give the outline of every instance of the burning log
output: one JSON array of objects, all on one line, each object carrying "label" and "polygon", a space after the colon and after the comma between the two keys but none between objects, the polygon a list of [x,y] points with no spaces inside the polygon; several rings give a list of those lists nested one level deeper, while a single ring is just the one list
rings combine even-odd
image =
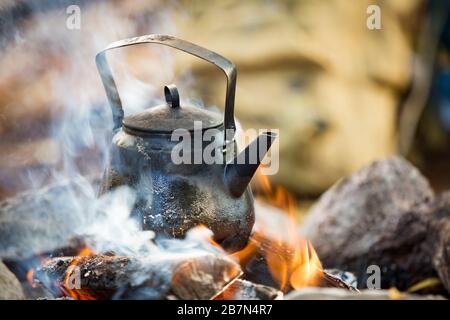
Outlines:
[{"label": "burning log", "polygon": [[365,287],[369,275],[366,268],[371,265],[379,266],[382,271],[380,278],[382,288],[396,287],[400,289],[406,289],[418,281],[435,276],[435,272],[431,261],[432,253],[427,246],[427,239],[432,232],[428,228],[431,217],[430,208],[434,195],[427,181],[420,172],[402,158],[393,157],[383,161],[377,161],[346,179],[339,182],[322,196],[318,202],[312,209],[303,226],[303,232],[314,244],[325,267],[352,271],[357,275],[359,287]]},{"label": "burning log", "polygon": [[301,241],[290,243],[276,240],[267,235],[257,232],[252,235],[249,244],[246,249],[236,254],[236,256],[244,267],[245,279],[260,284],[272,287],[280,288],[281,291],[288,292],[295,286],[313,286],[318,285],[322,276],[322,267],[313,249],[307,241]]},{"label": "burning log", "polygon": [[209,299],[216,295],[227,284],[241,274],[240,266],[232,260],[211,254],[189,255],[184,254],[156,258],[146,257],[130,257],[97,255],[85,257],[62,257],[50,259],[35,273],[34,278],[57,295],[67,295],[80,299],[165,299],[172,294],[182,299]]},{"label": "burning log", "polygon": [[344,281],[339,277],[323,269],[321,264],[314,250],[309,242],[303,241],[295,245],[287,243],[283,243],[274,241],[268,237],[256,232],[251,239],[252,245],[255,251],[245,264],[244,270],[246,279],[267,286],[274,287],[278,287],[285,293],[297,288],[313,286],[318,287],[335,287],[357,292],[357,289]]}]

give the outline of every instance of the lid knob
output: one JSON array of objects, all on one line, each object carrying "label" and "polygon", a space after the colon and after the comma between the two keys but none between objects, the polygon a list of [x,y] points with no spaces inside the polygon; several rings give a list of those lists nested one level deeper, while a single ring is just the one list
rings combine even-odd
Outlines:
[{"label": "lid knob", "polygon": [[165,99],[168,105],[173,108],[177,108],[180,106],[179,95],[178,91],[175,85],[173,84],[171,84],[164,87],[164,89]]}]

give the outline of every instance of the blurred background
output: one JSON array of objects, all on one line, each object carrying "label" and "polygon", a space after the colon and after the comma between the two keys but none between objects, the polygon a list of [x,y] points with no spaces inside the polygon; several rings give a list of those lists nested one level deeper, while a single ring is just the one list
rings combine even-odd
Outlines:
[{"label": "blurred background", "polygon": [[[142,0],[134,1],[62,1],[0,0],[0,199],[12,196],[18,192],[50,183],[62,176],[98,175],[106,162],[112,124],[110,111],[94,62],[95,54],[111,42],[124,38],[153,33],[171,34],[222,54],[236,64],[238,72],[235,115],[243,128],[278,128],[280,132],[280,171],[269,179],[284,187],[301,199],[314,199],[338,180],[372,161],[393,154],[402,154],[421,169],[437,190],[450,189],[450,30],[448,1],[420,0],[329,0],[171,1]],[[127,114],[154,105],[163,98],[162,86],[174,81],[179,86],[181,97],[201,106],[220,109],[223,105],[225,83],[219,72],[201,62],[163,48],[141,46],[110,54]],[[367,8],[375,3],[381,10],[381,29],[369,30]],[[79,12],[79,29],[74,20]]]}]

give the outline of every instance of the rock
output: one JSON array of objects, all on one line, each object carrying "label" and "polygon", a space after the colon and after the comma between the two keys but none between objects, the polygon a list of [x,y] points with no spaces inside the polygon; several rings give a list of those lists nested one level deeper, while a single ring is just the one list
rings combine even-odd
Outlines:
[{"label": "rock", "polygon": [[381,288],[389,288],[393,286],[403,290],[418,281],[435,275],[431,261],[431,254],[426,245],[430,216],[429,211],[434,195],[426,179],[407,161],[399,157],[391,157],[384,160],[374,162],[351,176],[340,181],[325,193],[311,210],[302,227],[303,234],[311,240],[325,268],[337,268],[353,272],[357,275],[359,288],[366,288],[367,279],[372,273],[367,274],[367,266],[378,265],[381,271]]},{"label": "rock", "polygon": [[434,268],[435,268],[443,284],[450,293],[450,192],[446,192],[436,197],[431,209],[433,218],[430,224],[428,244],[431,252],[433,252],[433,256],[432,260]]},{"label": "rock", "polygon": [[267,286],[254,283],[246,280],[236,279],[219,294],[214,300],[277,300],[283,298],[283,293],[277,289]]},{"label": "rock", "polygon": [[76,229],[89,218],[88,204],[96,197],[95,191],[97,180],[74,179],[70,181],[66,181],[36,190],[32,190],[20,194],[15,197],[0,201],[0,257],[9,260],[21,260],[59,248],[76,235]]},{"label": "rock", "polygon": [[337,278],[344,282],[349,286],[355,288],[357,288],[357,280],[356,276],[352,273],[350,272],[337,269],[326,269],[328,270],[323,270],[328,274]]},{"label": "rock", "polygon": [[0,260],[0,300],[14,300],[25,299],[22,288],[18,280],[15,276]]},{"label": "rock", "polygon": [[423,295],[416,295],[400,292],[396,290],[364,290],[359,293],[357,293],[346,290],[334,288],[319,288],[311,287],[309,288],[305,288],[294,291],[285,296],[285,300],[443,300],[443,296]]}]

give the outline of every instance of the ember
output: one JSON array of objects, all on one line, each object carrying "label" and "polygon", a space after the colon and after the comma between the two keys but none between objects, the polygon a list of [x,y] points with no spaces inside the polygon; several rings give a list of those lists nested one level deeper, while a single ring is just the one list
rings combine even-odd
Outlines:
[{"label": "ember", "polygon": [[26,280],[27,278],[28,283],[30,283],[30,285],[34,287],[35,286],[37,285],[34,283],[33,276],[35,271],[34,269],[30,269],[27,273],[26,276]]}]

